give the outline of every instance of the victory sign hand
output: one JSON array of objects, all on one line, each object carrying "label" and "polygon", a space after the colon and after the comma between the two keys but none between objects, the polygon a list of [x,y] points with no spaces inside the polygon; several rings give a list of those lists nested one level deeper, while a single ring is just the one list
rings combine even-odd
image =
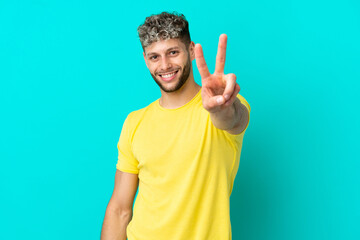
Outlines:
[{"label": "victory sign hand", "polygon": [[237,95],[240,90],[240,86],[236,82],[236,78],[235,74],[224,74],[224,70],[226,54],[227,35],[221,34],[219,39],[217,56],[216,57],[216,61],[215,72],[211,75],[209,71],[205,61],[201,45],[196,43],[195,48],[195,56],[196,62],[199,72],[201,76],[202,88],[202,100],[204,108],[211,113],[214,113],[222,110],[232,105],[236,99]]}]

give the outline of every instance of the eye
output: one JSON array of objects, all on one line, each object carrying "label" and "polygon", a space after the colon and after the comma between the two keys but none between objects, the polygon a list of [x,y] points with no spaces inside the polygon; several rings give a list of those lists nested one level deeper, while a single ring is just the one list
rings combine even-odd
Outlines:
[{"label": "eye", "polygon": [[156,60],[158,58],[156,57],[158,56],[154,55],[150,57],[150,60]]},{"label": "eye", "polygon": [[176,50],[172,51],[171,50],[170,55],[174,55],[178,53],[178,51],[174,51]]}]

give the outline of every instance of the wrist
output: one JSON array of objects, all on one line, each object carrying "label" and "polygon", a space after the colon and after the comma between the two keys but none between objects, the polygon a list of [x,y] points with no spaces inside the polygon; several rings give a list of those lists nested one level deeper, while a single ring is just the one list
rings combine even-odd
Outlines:
[{"label": "wrist", "polygon": [[238,122],[238,116],[237,118],[238,113],[237,108],[239,108],[239,104],[241,104],[239,99],[236,99],[232,104],[226,107],[224,107],[219,110],[215,112],[210,112],[210,117],[214,125],[218,128],[224,130],[232,129]]}]

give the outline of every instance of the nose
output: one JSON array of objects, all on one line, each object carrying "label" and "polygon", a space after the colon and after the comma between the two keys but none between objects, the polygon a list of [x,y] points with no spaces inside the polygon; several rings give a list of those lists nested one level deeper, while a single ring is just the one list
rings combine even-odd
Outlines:
[{"label": "nose", "polygon": [[165,71],[169,69],[171,69],[172,65],[169,59],[165,56],[166,57],[162,57],[161,60],[161,65],[160,67],[161,71]]}]

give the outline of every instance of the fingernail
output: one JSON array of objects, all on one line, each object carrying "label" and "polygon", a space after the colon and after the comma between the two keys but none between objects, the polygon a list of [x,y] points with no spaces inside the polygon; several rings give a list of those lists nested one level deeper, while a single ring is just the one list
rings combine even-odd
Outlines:
[{"label": "fingernail", "polygon": [[231,97],[229,95],[225,95],[225,99],[227,100]]}]

